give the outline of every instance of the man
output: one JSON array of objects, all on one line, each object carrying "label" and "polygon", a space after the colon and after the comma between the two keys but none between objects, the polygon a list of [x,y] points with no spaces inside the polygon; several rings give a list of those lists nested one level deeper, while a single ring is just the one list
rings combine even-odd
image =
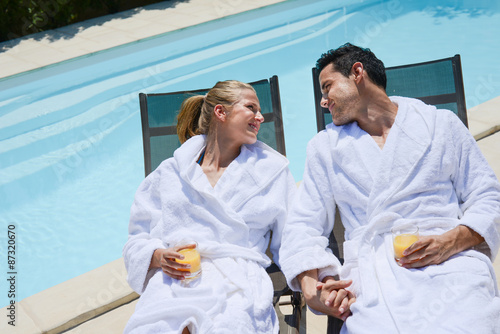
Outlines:
[{"label": "man", "polygon": [[[333,123],[313,138],[308,145],[306,167],[297,199],[290,212],[280,252],[282,268],[291,287],[302,291],[310,308],[345,320],[341,333],[500,333],[500,300],[492,264],[500,244],[500,185],[467,129],[452,111],[437,109],[414,99],[387,96],[384,64],[370,51],[348,44],[324,54],[317,62],[323,106],[331,111]],[[391,228],[407,224],[418,226],[421,238],[406,250],[398,265],[394,258]],[[344,261],[343,266],[326,246],[334,223],[335,205],[339,210],[345,228]]]}]

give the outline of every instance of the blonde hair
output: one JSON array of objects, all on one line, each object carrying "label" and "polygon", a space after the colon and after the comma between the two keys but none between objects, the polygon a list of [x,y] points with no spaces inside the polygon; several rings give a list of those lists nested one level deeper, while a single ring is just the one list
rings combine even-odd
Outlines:
[{"label": "blonde hair", "polygon": [[232,105],[240,99],[241,90],[248,89],[255,92],[254,88],[249,84],[234,80],[219,81],[208,92],[205,96],[201,95],[192,96],[183,101],[180,111],[177,117],[177,132],[180,142],[183,143],[188,139],[196,135],[203,134],[208,134],[212,122],[215,106],[219,104],[228,107]]}]

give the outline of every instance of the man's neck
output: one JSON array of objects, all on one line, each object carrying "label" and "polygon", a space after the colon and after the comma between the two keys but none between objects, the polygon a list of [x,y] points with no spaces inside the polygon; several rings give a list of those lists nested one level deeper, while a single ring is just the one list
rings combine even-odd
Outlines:
[{"label": "man's neck", "polygon": [[359,127],[372,136],[379,147],[383,148],[388,135],[397,115],[398,107],[384,94],[377,94],[377,96],[371,96],[368,101],[365,111],[357,121]]}]

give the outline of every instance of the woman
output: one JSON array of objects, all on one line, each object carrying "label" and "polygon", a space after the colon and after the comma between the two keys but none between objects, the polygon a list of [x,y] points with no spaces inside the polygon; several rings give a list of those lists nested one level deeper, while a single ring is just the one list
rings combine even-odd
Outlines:
[{"label": "woman", "polygon": [[[279,326],[272,302],[273,290],[272,283],[264,268],[271,263],[265,253],[272,230],[271,251],[276,262],[288,207],[296,187],[288,168],[288,160],[256,138],[263,119],[258,98],[252,86],[236,81],[218,82],[205,96],[195,96],[184,101],[179,114],[177,130],[182,146],[143,181],[138,190],[131,211],[128,240],[123,251],[130,286],[141,295],[134,314],[126,326],[125,333],[278,333]],[[196,240],[201,256],[202,277],[188,286],[181,284],[185,276],[186,265],[174,261],[183,257],[178,251],[191,245],[173,246],[183,239]]]}]

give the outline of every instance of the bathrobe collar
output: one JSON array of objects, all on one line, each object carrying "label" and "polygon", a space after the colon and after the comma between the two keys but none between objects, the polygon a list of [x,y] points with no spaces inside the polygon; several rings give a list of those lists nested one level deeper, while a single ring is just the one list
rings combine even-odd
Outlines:
[{"label": "bathrobe collar", "polygon": [[410,178],[416,177],[417,170],[416,168],[431,144],[434,133],[436,113],[431,112],[437,108],[425,104],[419,100],[400,97],[391,97],[391,101],[395,102],[398,106],[398,113],[395,120],[381,154],[381,158],[376,177],[369,198],[369,204],[367,212],[369,219],[384,211],[391,201],[397,200],[396,194],[405,186]]},{"label": "bathrobe collar", "polygon": [[357,185],[370,195],[369,208],[367,212],[369,216],[377,213],[376,207],[383,207],[382,200],[390,200],[392,196],[412,173],[415,167],[429,147],[434,133],[435,114],[426,112],[436,108],[415,99],[399,97],[390,97],[390,99],[398,105],[398,112],[383,149],[381,151],[372,138],[354,122],[343,126],[336,126],[332,123],[327,126],[327,130],[330,134],[330,142],[333,146],[331,151],[333,160]]},{"label": "bathrobe collar", "polygon": [[187,141],[178,149],[174,153],[174,158],[179,169],[180,177],[191,184],[193,188],[204,194],[217,197],[225,203],[229,204],[235,211],[252,197],[271,183],[288,165],[288,160],[283,156],[265,144],[259,141],[251,145],[242,145],[240,153],[236,159],[231,162],[218,181],[214,188],[211,186],[201,168],[197,162],[198,158],[206,146],[206,135],[198,135],[191,138]]}]

